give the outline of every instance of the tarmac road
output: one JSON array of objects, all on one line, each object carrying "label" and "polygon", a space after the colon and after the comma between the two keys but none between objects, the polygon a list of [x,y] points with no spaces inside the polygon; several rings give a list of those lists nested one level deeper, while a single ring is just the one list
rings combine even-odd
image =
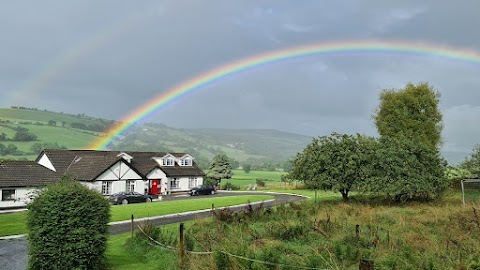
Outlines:
[{"label": "tarmac road", "polygon": [[[23,238],[11,239],[0,239],[0,270],[21,270],[26,269],[28,258],[27,241],[24,236]],[[200,196],[191,197],[187,195],[174,195],[164,196],[164,200],[178,200],[204,198],[208,196],[217,197],[245,195],[272,195],[276,197],[275,201],[266,202],[262,204],[262,207],[272,207],[276,205],[300,201],[306,199],[304,197],[286,194],[275,194],[257,191],[251,192],[233,192],[221,191],[214,195]],[[193,212],[185,214],[169,215],[164,217],[150,218],[148,219],[157,226],[162,225],[187,221],[189,220],[211,216],[211,211],[205,211],[203,212]],[[109,230],[111,235],[119,234],[131,231],[131,225],[129,221],[124,223],[116,224],[111,224]],[[241,211],[245,209],[245,206],[228,207],[234,211]],[[255,204],[254,207],[259,207],[259,204]]]}]

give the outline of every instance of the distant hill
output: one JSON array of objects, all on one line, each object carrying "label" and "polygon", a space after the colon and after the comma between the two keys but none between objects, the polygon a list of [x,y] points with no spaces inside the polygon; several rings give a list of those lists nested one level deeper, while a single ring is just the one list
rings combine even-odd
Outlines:
[{"label": "distant hill", "polygon": [[[253,165],[269,164],[278,167],[305,147],[311,141],[311,137],[275,130],[239,129],[179,129],[156,123],[149,123],[138,126],[123,138],[115,142],[112,148],[116,150],[188,152],[195,157],[197,162],[203,167],[207,166],[214,154],[224,153],[240,163],[249,163]],[[75,115],[32,109],[11,109],[0,109],[0,144],[7,146],[13,143],[17,148],[17,153],[7,154],[2,154],[0,148],[0,158],[18,159],[23,158],[34,159],[39,153],[32,150],[32,146],[36,144],[73,149],[81,149],[86,147],[105,131],[114,121],[86,116],[82,114]],[[19,127],[28,129],[28,132],[36,136],[36,141],[12,141]],[[7,140],[1,140],[1,133],[6,135]]]}]

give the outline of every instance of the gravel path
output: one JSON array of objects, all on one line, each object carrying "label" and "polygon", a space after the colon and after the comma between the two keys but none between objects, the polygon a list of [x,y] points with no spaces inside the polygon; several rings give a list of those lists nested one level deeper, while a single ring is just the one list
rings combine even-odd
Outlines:
[{"label": "gravel path", "polygon": [[[24,237],[17,239],[12,239],[0,240],[0,270],[22,270],[26,269],[28,259],[27,242],[26,238]],[[263,203],[261,207],[272,207],[278,204],[282,204],[300,201],[306,199],[303,197],[294,195],[282,194],[273,194],[262,192],[220,192],[212,196],[218,197],[223,196],[254,195],[274,195],[277,200]],[[207,211],[205,212],[193,213],[173,215],[169,215],[165,217],[149,218],[156,226],[174,223],[210,216],[211,212]],[[131,225],[128,221],[124,223],[110,225],[109,231],[111,235],[121,234],[130,231]],[[194,197],[184,196],[171,196],[168,200],[205,198],[205,196]],[[246,206],[237,206],[235,207],[228,207],[235,211],[242,211]],[[257,203],[255,207],[259,207]]]},{"label": "gravel path", "polygon": [[27,265],[27,241],[24,237],[19,239],[0,240],[0,269],[5,270],[21,270],[26,269]]}]

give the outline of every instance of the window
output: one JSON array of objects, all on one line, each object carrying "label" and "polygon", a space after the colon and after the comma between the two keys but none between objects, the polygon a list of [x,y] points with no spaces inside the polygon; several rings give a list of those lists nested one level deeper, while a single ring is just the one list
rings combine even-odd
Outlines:
[{"label": "window", "polygon": [[2,201],[14,201],[15,199],[15,189],[6,189],[2,190]]},{"label": "window", "polygon": [[180,187],[180,183],[179,179],[175,178],[174,178],[170,180],[170,188],[173,189],[179,189]]},{"label": "window", "polygon": [[198,183],[197,178],[189,178],[188,187],[191,188],[197,186]]},{"label": "window", "polygon": [[126,184],[126,190],[127,192],[131,192],[135,191],[135,181],[133,180],[128,181],[127,179]]},{"label": "window", "polygon": [[188,158],[186,159],[182,159],[181,162],[181,166],[191,166],[192,164],[192,159]]},{"label": "window", "polygon": [[166,166],[173,166],[174,164],[174,160],[171,158],[164,158],[163,161],[163,165]]},{"label": "window", "polygon": [[106,195],[111,194],[111,192],[112,182],[103,181],[102,184],[102,194]]}]

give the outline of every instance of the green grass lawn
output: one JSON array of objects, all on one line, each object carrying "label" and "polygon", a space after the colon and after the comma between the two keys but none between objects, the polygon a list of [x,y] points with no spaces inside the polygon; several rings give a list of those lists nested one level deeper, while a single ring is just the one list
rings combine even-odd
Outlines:
[{"label": "green grass lawn", "polygon": [[111,221],[129,220],[132,214],[136,218],[156,216],[177,213],[186,212],[196,210],[210,209],[213,203],[215,207],[231,206],[245,203],[249,201],[253,202],[267,200],[274,198],[273,196],[263,195],[241,195],[243,196],[225,197],[210,197],[198,199],[173,201],[156,202],[148,204],[142,204],[138,208],[139,204],[135,204],[112,206],[111,215]]},{"label": "green grass lawn", "polygon": [[[122,205],[116,205],[111,207],[111,221],[129,220],[132,214],[136,218],[150,217],[197,210],[210,209],[213,203],[216,207],[229,206],[246,203],[247,201],[254,202],[272,199],[274,196],[262,195],[241,195],[243,196],[225,197],[209,197],[189,200],[167,201],[156,202],[150,203]],[[0,236],[2,236],[27,233],[26,222],[27,215],[26,211],[21,213],[0,214]]]}]

